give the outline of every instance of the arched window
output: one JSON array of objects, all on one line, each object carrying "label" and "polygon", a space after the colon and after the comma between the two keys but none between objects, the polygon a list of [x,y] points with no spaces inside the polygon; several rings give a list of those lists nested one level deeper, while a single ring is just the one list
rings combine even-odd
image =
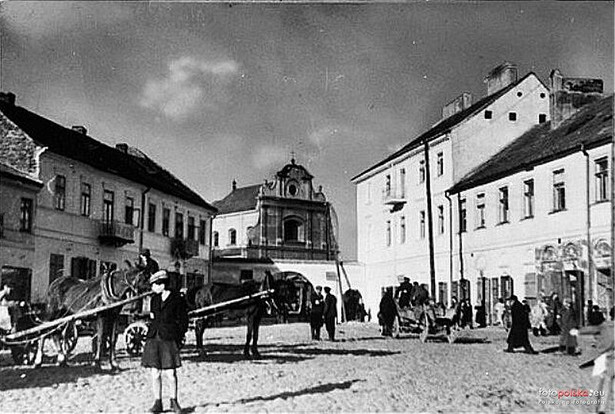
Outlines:
[{"label": "arched window", "polygon": [[284,221],[284,242],[304,242],[304,228],[303,223],[300,219],[296,218],[290,218]]},{"label": "arched window", "polygon": [[219,245],[219,234],[216,230],[214,233],[213,231],[213,245],[214,247],[218,247]]},{"label": "arched window", "polygon": [[236,239],[237,233],[235,229],[231,228],[228,233],[229,237],[229,245],[236,245]]}]

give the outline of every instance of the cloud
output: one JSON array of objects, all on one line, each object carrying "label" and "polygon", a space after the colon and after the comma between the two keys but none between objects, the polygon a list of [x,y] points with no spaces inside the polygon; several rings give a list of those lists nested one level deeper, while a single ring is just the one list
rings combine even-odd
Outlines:
[{"label": "cloud", "polygon": [[146,82],[140,100],[141,106],[158,111],[168,118],[175,120],[182,120],[200,110],[215,110],[228,100],[227,88],[239,69],[238,63],[232,60],[209,61],[190,57],[183,57],[169,63],[167,76],[161,79],[151,79]]},{"label": "cloud", "polygon": [[336,126],[326,126],[317,129],[310,133],[308,137],[308,141],[317,147],[318,151],[322,151],[326,145],[333,140],[339,137],[340,133],[344,133],[345,128]]},{"label": "cloud", "polygon": [[273,166],[278,167],[288,162],[289,158],[289,153],[285,148],[273,145],[264,145],[255,150],[252,157],[253,165],[258,169],[267,169]]}]

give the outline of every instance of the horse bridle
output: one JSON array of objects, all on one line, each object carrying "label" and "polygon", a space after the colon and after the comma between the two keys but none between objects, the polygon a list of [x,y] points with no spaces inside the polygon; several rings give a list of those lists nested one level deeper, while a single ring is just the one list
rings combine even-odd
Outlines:
[{"label": "horse bridle", "polygon": [[120,300],[126,291],[126,290],[130,290],[134,295],[138,295],[138,291],[136,285],[140,277],[142,277],[143,271],[140,271],[136,276],[134,280],[134,286],[128,279],[127,274],[128,272],[124,271],[122,272],[123,276],[123,280],[125,284],[128,288],[124,290],[120,296],[114,292],[112,279],[114,275],[119,270],[115,270],[103,276],[102,287],[103,295],[107,302],[111,302]]}]

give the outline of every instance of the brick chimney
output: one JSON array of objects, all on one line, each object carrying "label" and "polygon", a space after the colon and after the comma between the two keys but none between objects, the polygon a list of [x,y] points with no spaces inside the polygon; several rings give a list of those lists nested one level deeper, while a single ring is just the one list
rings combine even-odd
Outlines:
[{"label": "brick chimney", "polygon": [[491,70],[484,80],[487,85],[487,95],[491,95],[511,84],[517,82],[517,65],[506,61],[506,62]]},{"label": "brick chimney", "polygon": [[126,153],[128,153],[128,144],[126,143],[119,143],[115,145],[115,148],[121,152]]},{"label": "brick chimney", "polygon": [[603,82],[601,79],[585,78],[565,78],[558,69],[554,69],[550,75],[551,88],[550,89],[550,106],[551,128],[555,129],[564,121],[574,114],[582,107],[599,99],[603,96]]},{"label": "brick chimney", "polygon": [[73,126],[72,125],[72,130],[73,130],[84,135],[87,135],[87,130],[85,126],[77,125]]},{"label": "brick chimney", "polygon": [[472,105],[472,94],[465,92],[459,96],[452,101],[445,105],[442,109],[442,119],[445,119],[451,116],[468,108]]},{"label": "brick chimney", "polygon": [[13,106],[15,105],[15,103],[16,97],[14,93],[8,92],[0,92],[0,102]]}]

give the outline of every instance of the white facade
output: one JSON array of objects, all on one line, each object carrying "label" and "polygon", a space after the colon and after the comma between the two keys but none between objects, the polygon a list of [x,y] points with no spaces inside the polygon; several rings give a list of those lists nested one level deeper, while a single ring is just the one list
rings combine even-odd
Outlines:
[{"label": "white facade", "polygon": [[[420,143],[415,147],[384,164],[359,175],[352,181],[356,184],[357,196],[358,260],[366,265],[366,277],[371,286],[372,296],[379,301],[381,288],[398,285],[403,276],[430,286],[429,244],[425,170],[425,147]],[[506,92],[481,110],[467,117],[449,129],[428,138],[436,284],[437,289],[440,282],[449,284],[452,280],[451,263],[450,203],[445,193],[455,182],[524,132],[540,122],[546,122],[549,117],[549,98],[547,89],[534,74],[529,74]],[[448,301],[447,294],[442,298],[437,294],[437,300]],[[372,309],[378,303],[370,303]]]},{"label": "white facade", "polygon": [[[213,221],[213,239],[212,243],[214,248],[219,248],[223,249],[232,248],[244,248],[248,246],[248,230],[256,226],[258,222],[259,215],[257,210],[243,211],[217,215]],[[233,242],[231,234],[234,230],[235,234],[235,239]],[[215,242],[216,237],[218,241],[217,246]]]}]

